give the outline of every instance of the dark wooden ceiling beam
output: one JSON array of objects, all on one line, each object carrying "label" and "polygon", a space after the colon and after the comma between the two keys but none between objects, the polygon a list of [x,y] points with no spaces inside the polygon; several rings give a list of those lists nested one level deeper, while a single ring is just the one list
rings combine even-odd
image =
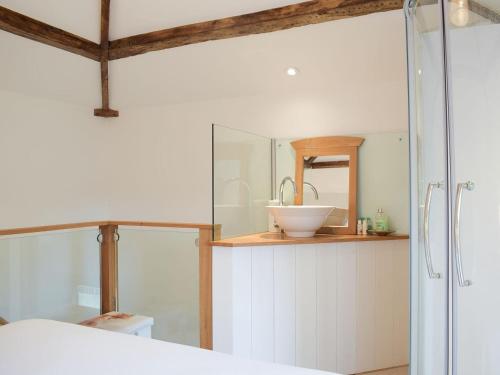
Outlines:
[{"label": "dark wooden ceiling beam", "polygon": [[74,53],[101,62],[102,108],[94,109],[94,115],[102,117],[118,117],[118,111],[110,109],[108,73],[109,60],[118,59],[154,51],[210,41],[284,30],[296,27],[393,10],[401,9],[405,0],[314,0],[254,13],[183,26],[128,37],[109,42],[110,0],[101,0],[101,41],[100,45],[86,39],[0,6],[0,29],[26,38]]},{"label": "dark wooden ceiling beam", "polygon": [[109,91],[109,74],[108,70],[109,52],[109,31],[110,9],[110,0],[101,0],[101,38],[100,55],[101,77],[102,108],[96,109],[94,111],[94,115],[100,117],[119,117],[119,112],[110,108]]},{"label": "dark wooden ceiling beam", "polygon": [[297,27],[380,12],[401,9],[403,5],[403,0],[314,0],[265,11],[183,26],[123,38],[110,42],[109,59],[113,60],[160,50],[210,41],[271,32]]},{"label": "dark wooden ceiling beam", "polygon": [[98,61],[100,60],[100,49],[99,45],[93,42],[55,27],[49,25],[11,10],[4,7],[0,6],[0,29],[38,42],[55,47]]}]

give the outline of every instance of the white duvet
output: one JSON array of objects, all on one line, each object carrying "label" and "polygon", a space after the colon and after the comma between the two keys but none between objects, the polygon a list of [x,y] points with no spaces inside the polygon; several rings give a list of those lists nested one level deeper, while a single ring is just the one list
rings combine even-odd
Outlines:
[{"label": "white duvet", "polygon": [[322,372],[247,360],[205,350],[149,339],[48,320],[26,320],[0,327],[0,375],[116,375],[130,374],[167,375],[171,374],[182,375],[208,374],[213,375],[248,375],[252,374],[287,375],[312,375],[327,374]]}]

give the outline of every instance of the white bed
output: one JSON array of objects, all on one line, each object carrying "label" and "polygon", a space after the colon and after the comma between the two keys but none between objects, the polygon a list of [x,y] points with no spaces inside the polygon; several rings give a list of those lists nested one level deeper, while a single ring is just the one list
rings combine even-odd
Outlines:
[{"label": "white bed", "polygon": [[164,375],[192,375],[199,374],[222,375],[270,374],[275,375],[319,375],[328,373],[317,371],[247,360],[205,350],[149,339],[48,320],[26,320],[0,327],[0,375],[121,375],[125,374]]}]

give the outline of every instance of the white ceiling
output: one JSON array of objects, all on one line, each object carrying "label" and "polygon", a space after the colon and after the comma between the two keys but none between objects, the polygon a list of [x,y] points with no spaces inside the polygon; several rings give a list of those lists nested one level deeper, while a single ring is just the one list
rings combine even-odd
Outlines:
[{"label": "white ceiling", "polygon": [[100,39],[99,35],[100,27],[100,0],[0,0],[0,5],[38,20],[96,42]]},{"label": "white ceiling", "polygon": [[[114,39],[161,29],[264,10],[301,2],[289,0],[163,0],[111,0],[110,38]],[[0,0],[0,5],[97,42],[99,41],[100,9],[100,0]]]},{"label": "white ceiling", "polygon": [[[118,110],[137,106],[166,104],[260,95],[277,95],[293,93],[320,92],[349,95],[390,85],[405,87],[405,42],[404,19],[402,11],[392,11],[271,33],[198,44],[156,52],[111,62],[110,66],[111,104]],[[90,110],[100,104],[99,63],[4,32],[0,32],[0,89],[88,106]],[[26,0],[0,0],[1,4],[71,31],[90,37],[91,19],[98,17],[98,0],[73,1],[49,0],[40,1]],[[196,1],[198,7],[194,6],[194,0],[185,0],[169,18],[169,26],[222,16],[290,3],[292,1],[266,0],[232,1],[228,0]],[[130,33],[146,31],[153,25],[162,23],[164,18],[158,11],[159,1],[142,1],[140,10],[126,12],[133,7],[130,0],[116,0],[113,4],[118,15],[123,14],[121,32],[117,26],[115,37],[122,35],[128,21]],[[285,69],[291,65],[300,69],[301,74],[293,78],[286,76]],[[203,3],[220,4],[220,7],[209,7]],[[66,11],[53,11],[62,5]],[[135,16],[135,20],[125,18]],[[171,4],[178,2],[164,1]]]},{"label": "white ceiling", "polygon": [[[111,76],[111,100],[119,106],[143,105],[208,100],[265,94],[313,91],[347,91],[397,82],[401,84],[405,83],[405,47],[404,18],[401,10],[356,18],[331,22],[272,33],[205,43],[156,52],[112,62],[110,66]],[[301,73],[293,79],[284,73],[288,66],[297,67]]]}]

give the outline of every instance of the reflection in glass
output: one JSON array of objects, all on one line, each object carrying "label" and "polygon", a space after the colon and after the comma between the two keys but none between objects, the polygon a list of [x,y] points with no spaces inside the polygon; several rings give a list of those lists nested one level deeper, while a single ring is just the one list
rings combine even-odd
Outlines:
[{"label": "reflection in glass", "polygon": [[98,315],[100,311],[100,269],[99,248],[96,238],[98,229],[92,229],[6,238],[0,239],[0,316],[11,322],[25,319],[42,318],[76,323]]},{"label": "reflection in glass", "polygon": [[222,238],[268,231],[268,214],[266,208],[271,198],[271,139],[241,131],[214,125],[213,130],[213,166],[214,170],[213,181],[213,206],[214,224],[222,224]]},{"label": "reflection in glass", "polygon": [[[344,164],[344,162],[349,162],[349,155],[338,155],[340,156],[318,157],[315,159],[313,168],[305,168],[304,173],[304,181],[312,184],[318,191],[319,200],[315,199],[314,192],[306,186],[304,189],[304,205],[318,205],[333,206],[336,208],[330,215],[324,225],[339,226],[343,227],[348,225],[349,193],[349,167]],[[320,167],[323,165],[338,165],[335,167]]]},{"label": "reflection in glass", "polygon": [[469,4],[468,0],[452,0],[450,3],[450,20],[453,25],[460,27],[466,26],[469,21]]},{"label": "reflection in glass", "polygon": [[121,227],[118,255],[119,299],[120,311],[124,312],[153,317],[152,338],[188,345],[199,346],[199,258],[196,243],[198,236],[198,230],[138,229]]}]

